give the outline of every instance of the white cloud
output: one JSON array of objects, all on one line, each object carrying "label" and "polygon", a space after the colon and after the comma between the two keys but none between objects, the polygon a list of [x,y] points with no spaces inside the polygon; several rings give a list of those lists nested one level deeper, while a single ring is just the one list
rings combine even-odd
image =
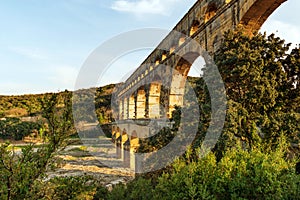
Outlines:
[{"label": "white cloud", "polygon": [[122,0],[117,0],[112,4],[111,8],[117,11],[126,12],[141,16],[145,14],[153,14],[166,15],[170,15],[170,13],[172,6],[175,6],[177,2],[181,2],[178,0],[140,0],[136,1]]},{"label": "white cloud", "polygon": [[286,41],[286,43],[292,43],[294,47],[295,45],[300,43],[300,39],[299,37],[300,33],[300,29],[299,25],[293,24],[288,23],[277,20],[270,20],[262,26],[261,31],[262,32],[266,31],[267,35],[273,33]]},{"label": "white cloud", "polygon": [[47,53],[42,52],[40,49],[36,48],[19,47],[10,47],[9,49],[13,52],[26,57],[32,59],[37,60],[35,59],[39,60],[43,60],[48,58],[49,57],[45,54]]}]

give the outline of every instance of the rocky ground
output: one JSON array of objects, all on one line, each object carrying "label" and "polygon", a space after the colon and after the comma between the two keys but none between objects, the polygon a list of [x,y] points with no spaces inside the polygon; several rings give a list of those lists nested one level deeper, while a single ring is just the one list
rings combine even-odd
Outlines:
[{"label": "rocky ground", "polygon": [[115,153],[116,151],[113,145],[108,138],[103,138],[99,139],[86,139],[82,140],[83,144],[77,145],[72,145],[67,147],[58,157],[62,159],[62,163],[61,167],[55,170],[48,173],[48,179],[57,176],[70,176],[91,175],[95,177],[99,180],[105,185],[109,185],[116,182],[126,182],[129,180],[133,179],[134,174],[127,168],[124,168],[121,159],[117,159]]}]

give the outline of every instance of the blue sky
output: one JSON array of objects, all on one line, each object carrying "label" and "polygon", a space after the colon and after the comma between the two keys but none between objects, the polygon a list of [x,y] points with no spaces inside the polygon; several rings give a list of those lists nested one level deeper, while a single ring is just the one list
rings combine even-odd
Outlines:
[{"label": "blue sky", "polygon": [[[91,52],[103,42],[120,33],[140,28],[153,27],[171,29],[183,16],[196,0],[104,0],[56,0],[28,0],[24,1],[18,0],[2,0],[0,6],[0,64],[1,68],[0,93],[6,95],[51,92],[61,91],[66,89],[73,90],[78,71]],[[288,0],[283,6],[276,10],[263,26],[261,31],[267,31],[267,33],[276,32],[278,36],[284,38],[289,42],[300,44],[300,15],[299,11],[300,5],[300,0]],[[121,81],[123,76],[138,66],[149,53],[149,50],[142,50],[126,57],[118,64],[124,68],[119,70],[111,69],[100,82],[102,84]]]}]

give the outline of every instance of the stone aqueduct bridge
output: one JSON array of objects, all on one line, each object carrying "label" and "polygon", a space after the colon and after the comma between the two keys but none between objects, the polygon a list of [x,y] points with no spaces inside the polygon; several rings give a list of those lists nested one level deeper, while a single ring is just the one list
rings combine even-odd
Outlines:
[{"label": "stone aqueduct bridge", "polygon": [[234,29],[238,26],[243,26],[245,31],[249,34],[258,30],[275,9],[287,0],[198,0],[194,5],[175,27],[173,30],[182,34],[169,34],[125,82],[118,90],[116,95],[118,104],[117,114],[116,116],[117,122],[112,128],[112,135],[117,147],[117,155],[124,160],[125,166],[130,168],[135,171],[137,166],[134,156],[134,154],[139,144],[139,139],[151,135],[152,130],[150,126],[142,126],[147,124],[149,120],[160,122],[162,126],[169,125],[163,119],[167,119],[171,117],[175,105],[181,106],[183,102],[184,88],[187,75],[192,64],[200,55],[199,49],[187,45],[191,39],[199,43],[202,48],[210,53],[214,53],[219,47],[222,41],[222,36],[224,32],[230,29]]}]

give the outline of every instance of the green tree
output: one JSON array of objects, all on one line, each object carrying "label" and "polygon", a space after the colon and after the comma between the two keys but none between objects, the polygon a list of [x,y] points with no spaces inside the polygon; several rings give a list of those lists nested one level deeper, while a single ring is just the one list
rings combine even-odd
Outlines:
[{"label": "green tree", "polygon": [[[288,53],[290,44],[285,44],[283,40],[272,34],[268,36],[259,33],[251,37],[244,35],[241,30],[236,32],[227,32],[224,37],[224,43],[214,57],[219,70],[225,84],[228,101],[229,99],[225,128],[218,147],[223,146],[222,149],[229,146],[230,140],[233,141],[237,139],[249,149],[255,148],[259,144],[264,144],[268,148],[275,148],[281,136],[285,136],[291,139],[296,140],[299,130],[299,114],[297,110],[299,103],[299,49],[294,49],[290,54]],[[287,125],[286,121],[290,122]]]},{"label": "green tree", "polygon": [[72,118],[70,97],[71,93],[66,93],[66,95],[60,100],[56,94],[49,97],[45,97],[41,102],[44,116],[48,123],[48,142],[41,147],[36,147],[33,145],[29,145],[23,148],[20,154],[11,149],[8,143],[0,146],[0,178],[1,184],[0,191],[0,199],[16,200],[19,199],[35,199],[38,192],[36,189],[39,185],[39,181],[44,177],[46,170],[50,167],[55,165],[55,155],[60,149],[66,145],[65,139],[71,134],[73,133],[72,126]]}]

